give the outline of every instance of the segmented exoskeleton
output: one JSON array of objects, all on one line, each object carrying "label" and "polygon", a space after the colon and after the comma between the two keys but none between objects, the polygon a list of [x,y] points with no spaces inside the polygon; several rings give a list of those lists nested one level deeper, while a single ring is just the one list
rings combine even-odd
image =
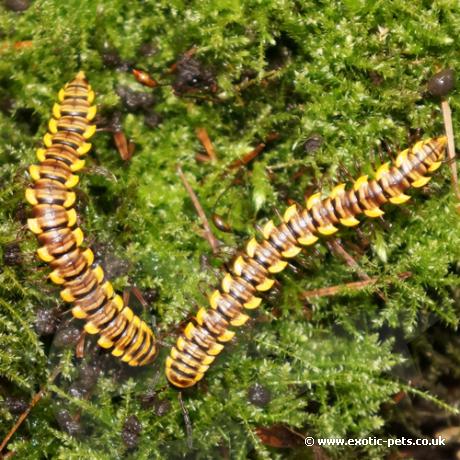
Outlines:
[{"label": "segmented exoskeleton", "polygon": [[243,311],[257,308],[263,300],[255,294],[269,290],[275,282],[270,276],[284,270],[287,265],[286,259],[294,257],[301,251],[301,246],[313,245],[321,235],[333,235],[338,229],[337,224],[351,227],[359,224],[358,215],[362,214],[374,218],[383,215],[381,207],[384,203],[404,204],[410,197],[404,193],[410,187],[422,187],[430,180],[430,176],[440,165],[445,153],[446,137],[440,137],[419,142],[412,147],[399,153],[394,163],[385,163],[376,171],[374,180],[362,175],[349,190],[342,184],[337,185],[325,199],[319,192],[309,197],[304,208],[293,205],[285,211],[282,223],[277,226],[270,220],[263,228],[263,241],[259,242],[253,237],[247,244],[246,248],[235,260],[230,271],[223,277],[220,289],[214,291],[209,297],[210,309],[201,308],[193,321],[189,322],[166,361],[166,376],[173,385],[184,388],[192,386],[198,382],[224,347],[223,343],[232,339],[235,333],[229,328],[244,325],[250,317]]},{"label": "segmented exoskeleton", "polygon": [[89,152],[92,145],[86,141],[95,133],[96,126],[91,123],[95,116],[94,94],[82,71],[59,92],[59,103],[53,106],[53,117],[49,123],[49,131],[44,137],[45,148],[37,149],[39,164],[30,166],[29,171],[34,183],[26,192],[26,199],[32,206],[32,218],[28,219],[28,227],[36,235],[41,246],[37,252],[39,257],[54,269],[49,276],[52,281],[64,287],[61,293],[62,300],[73,303],[72,313],[74,317],[86,321],[84,328],[87,333],[101,335],[97,343],[104,348],[112,348],[112,354],[132,366],[144,365],[152,361],[156,352],[155,338],[149,327],[124,304],[122,298],[116,294],[110,282],[105,279],[103,269],[94,263],[94,255],[90,248],[82,249],[83,232],[77,225],[77,214],[73,206],[76,196],[71,189],[78,183],[79,177],[73,173],[84,167],[84,155]]}]

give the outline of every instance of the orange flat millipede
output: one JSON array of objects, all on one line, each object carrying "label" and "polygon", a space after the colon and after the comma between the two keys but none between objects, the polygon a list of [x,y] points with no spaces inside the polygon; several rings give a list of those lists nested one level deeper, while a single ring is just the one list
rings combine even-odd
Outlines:
[{"label": "orange flat millipede", "polygon": [[307,199],[305,209],[292,204],[285,212],[281,223],[276,225],[270,220],[263,228],[263,238],[260,243],[253,237],[247,244],[245,250],[234,260],[231,270],[226,273],[221,282],[221,287],[209,295],[210,309],[200,308],[193,321],[189,322],[173,347],[166,361],[166,376],[173,385],[182,388],[193,386],[202,379],[211,364],[224,347],[224,343],[231,340],[236,333],[230,328],[242,326],[250,318],[244,311],[257,308],[263,300],[255,294],[271,289],[275,281],[271,276],[284,270],[288,264],[287,260],[296,256],[303,246],[313,245],[322,236],[329,236],[338,231],[338,225],[351,227],[359,224],[358,215],[363,214],[374,219],[384,214],[381,206],[387,203],[402,204],[411,198],[404,193],[409,187],[419,188],[427,184],[433,172],[440,167],[445,154],[447,139],[443,136],[422,141],[399,153],[394,163],[385,163],[377,170],[373,179],[363,176],[359,177],[351,188],[347,189],[343,183],[336,186],[325,199],[318,192]]},{"label": "orange flat millipede", "polygon": [[78,182],[79,178],[75,173],[83,168],[85,163],[84,157],[92,147],[88,140],[95,132],[96,126],[91,123],[96,114],[96,106],[92,104],[94,100],[94,94],[84,75],[81,71],[59,93],[59,101],[52,109],[53,117],[49,123],[49,131],[44,137],[44,147],[37,150],[38,164],[30,165],[29,172],[34,184],[26,189],[26,199],[32,206],[32,216],[28,221],[28,227],[37,236],[40,246],[37,252],[40,259],[48,263],[53,270],[49,276],[52,282],[62,286],[61,297],[65,301],[73,304],[72,311],[73,316],[86,322],[84,329],[88,334],[99,334],[98,344],[103,348],[110,349],[112,354],[132,366],[140,366],[152,362],[156,353],[156,341],[151,330],[123,301],[115,292],[111,284],[105,277],[103,269],[94,263],[94,255],[90,248],[82,249],[84,237],[82,231],[77,225],[77,214],[73,207],[76,197],[72,189]]}]

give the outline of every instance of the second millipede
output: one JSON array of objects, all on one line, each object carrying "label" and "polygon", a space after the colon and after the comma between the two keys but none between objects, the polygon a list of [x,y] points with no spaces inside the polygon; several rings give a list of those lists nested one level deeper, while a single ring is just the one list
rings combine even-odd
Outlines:
[{"label": "second millipede", "polygon": [[209,299],[210,309],[200,308],[194,320],[188,323],[166,360],[166,376],[174,386],[182,388],[191,387],[201,380],[211,364],[224,347],[224,343],[230,341],[236,333],[229,328],[243,326],[250,318],[244,311],[257,308],[262,300],[256,293],[267,291],[273,286],[274,280],[270,276],[285,270],[288,259],[296,256],[304,246],[311,246],[322,236],[329,236],[338,231],[337,225],[352,227],[360,223],[356,216],[363,214],[374,219],[385,214],[381,207],[388,202],[399,206],[411,198],[404,192],[411,187],[417,188],[425,186],[431,178],[431,174],[441,166],[445,153],[447,141],[445,136],[422,141],[399,153],[394,163],[387,162],[377,170],[373,179],[369,179],[367,175],[359,177],[350,190],[342,183],[336,186],[327,197],[323,198],[319,192],[307,198],[305,209],[294,204],[286,210],[281,223],[277,226],[271,220],[262,228],[263,239],[260,243],[253,237],[247,244],[245,250],[234,260],[231,270],[226,273],[221,282],[221,287],[210,294]]},{"label": "second millipede", "polygon": [[48,263],[53,270],[48,277],[55,283],[64,287],[61,293],[62,300],[73,304],[72,311],[73,316],[86,322],[84,329],[89,334],[99,334],[98,344],[105,349],[111,349],[112,354],[132,366],[140,366],[151,362],[156,356],[156,342],[152,331],[123,301],[115,292],[111,284],[105,277],[103,269],[94,263],[94,255],[90,248],[82,249],[83,232],[77,225],[77,215],[73,206],[77,195],[71,189],[78,183],[79,177],[73,173],[85,167],[84,155],[92,148],[87,141],[97,129],[91,122],[96,114],[96,107],[93,103],[94,93],[81,70],[59,93],[59,103],[53,106],[53,117],[49,123],[49,131],[44,137],[44,147],[37,150],[38,165],[30,165],[29,172],[34,184],[26,190],[26,199],[32,206],[32,218],[28,219],[28,227],[36,235],[41,246],[37,252],[40,259]]}]

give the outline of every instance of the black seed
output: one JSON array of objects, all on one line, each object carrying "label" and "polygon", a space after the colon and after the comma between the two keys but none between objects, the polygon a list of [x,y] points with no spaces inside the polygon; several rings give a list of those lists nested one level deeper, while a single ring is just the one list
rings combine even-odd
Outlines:
[{"label": "black seed", "polygon": [[24,412],[28,407],[28,403],[24,398],[12,396],[7,396],[4,401],[4,404],[6,408],[10,413],[14,415],[18,415]]},{"label": "black seed", "polygon": [[152,129],[156,128],[162,121],[162,116],[157,113],[153,111],[149,111],[144,117],[144,124],[148,127]]},{"label": "black seed", "polygon": [[58,330],[55,337],[54,341],[54,345],[58,347],[62,347],[75,345],[78,341],[81,333],[80,329],[76,326],[70,325],[71,326],[64,327]]},{"label": "black seed", "polygon": [[151,43],[147,42],[142,44],[139,48],[139,54],[143,56],[148,57],[155,55],[158,51],[158,50],[157,46]]},{"label": "black seed", "polygon": [[19,244],[16,242],[12,242],[4,245],[3,248],[3,263],[8,266],[20,265],[22,261],[21,252]]},{"label": "black seed", "polygon": [[117,49],[115,49],[109,42],[104,42],[100,51],[100,54],[104,65],[110,68],[115,68],[118,70],[125,72],[130,71],[131,63],[123,59],[120,55]]},{"label": "black seed", "polygon": [[454,88],[455,84],[455,74],[454,70],[450,69],[445,69],[435,74],[429,81],[428,84],[428,91],[434,96],[445,96]]},{"label": "black seed", "polygon": [[74,418],[72,416],[68,410],[64,409],[57,410],[55,417],[57,422],[62,430],[66,432],[72,436],[76,436],[80,434],[82,430],[80,423]]},{"label": "black seed", "polygon": [[384,77],[377,72],[375,71],[370,71],[369,73],[369,77],[373,85],[378,86],[380,86],[384,81]]},{"label": "black seed", "polygon": [[99,375],[99,371],[96,367],[92,366],[86,365],[80,371],[78,382],[81,387],[87,390],[92,389],[96,385]]},{"label": "black seed", "polygon": [[257,383],[249,387],[248,394],[248,398],[249,402],[259,407],[265,407],[271,400],[271,393],[269,389]]},{"label": "black seed", "polygon": [[30,1],[28,0],[4,0],[4,4],[6,8],[12,11],[17,12],[21,12],[27,10],[30,6]]},{"label": "black seed", "polygon": [[145,409],[150,409],[155,406],[155,405],[157,401],[157,397],[156,392],[152,390],[148,390],[145,394],[142,394],[139,398],[140,403],[142,408]]},{"label": "black seed", "polygon": [[143,110],[150,109],[153,105],[155,100],[153,94],[150,92],[135,91],[131,89],[127,86],[119,85],[116,90],[116,92],[122,101],[123,105],[130,111]]},{"label": "black seed", "polygon": [[304,142],[303,147],[305,152],[308,153],[312,153],[319,149],[322,144],[323,144],[323,137],[318,134],[313,134]]},{"label": "black seed", "polygon": [[108,67],[115,68],[121,66],[123,62],[117,50],[112,47],[108,42],[104,42],[101,53],[101,57],[104,64]]},{"label": "black seed", "polygon": [[229,224],[224,220],[222,216],[216,213],[213,213],[212,218],[212,220],[216,228],[223,232],[231,232],[232,230]]},{"label": "black seed", "polygon": [[137,447],[139,435],[142,429],[142,426],[138,419],[135,415],[130,415],[126,420],[124,424],[121,436],[123,441],[127,448],[132,449]]},{"label": "black seed", "polygon": [[83,399],[87,397],[91,389],[96,385],[98,378],[99,374],[99,370],[94,366],[84,365],[81,369],[77,380],[73,383],[69,389],[69,393],[76,398]]},{"label": "black seed", "polygon": [[58,320],[52,310],[45,308],[41,308],[37,310],[34,325],[35,330],[39,336],[45,336],[53,334],[55,332],[58,322]]},{"label": "black seed", "polygon": [[202,90],[214,92],[216,91],[216,81],[212,72],[208,68],[207,70],[202,62],[195,58],[184,55],[176,62],[176,79],[172,86],[177,94],[182,94]]},{"label": "black seed", "polygon": [[156,415],[160,417],[165,415],[169,413],[171,409],[171,403],[167,400],[162,400],[160,401],[156,401],[154,408],[154,411]]},{"label": "black seed", "polygon": [[104,64],[109,67],[116,67],[120,65],[121,65],[122,61],[119,55],[114,51],[106,51],[102,53],[102,59]]}]

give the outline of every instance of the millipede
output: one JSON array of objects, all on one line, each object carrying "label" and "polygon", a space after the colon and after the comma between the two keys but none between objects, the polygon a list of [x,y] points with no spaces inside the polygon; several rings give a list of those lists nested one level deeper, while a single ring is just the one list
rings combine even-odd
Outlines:
[{"label": "millipede", "polygon": [[418,188],[425,186],[431,178],[431,174],[441,166],[445,154],[447,138],[443,136],[420,141],[410,148],[400,152],[393,163],[388,162],[379,167],[372,179],[365,175],[358,178],[350,189],[343,182],[334,187],[328,196],[322,197],[322,193],[315,193],[306,200],[306,206],[302,208],[295,204],[286,209],[278,226],[271,220],[264,225],[260,242],[255,238],[250,239],[221,280],[220,288],[213,291],[209,296],[209,308],[200,308],[195,317],[187,325],[171,350],[165,364],[167,380],[175,386],[181,388],[191,387],[201,380],[213,361],[224,348],[224,344],[232,339],[236,333],[231,328],[244,325],[250,317],[244,311],[258,308],[263,299],[256,294],[270,290],[275,282],[272,276],[284,270],[288,264],[287,260],[294,257],[302,250],[302,246],[311,246],[322,236],[331,236],[339,230],[338,226],[353,227],[360,223],[357,217],[362,214],[373,219],[383,215],[382,205],[388,203],[399,205],[408,201],[411,197],[404,192],[411,187]]},{"label": "millipede", "polygon": [[96,131],[96,126],[91,123],[96,114],[96,105],[92,105],[95,95],[81,70],[75,78],[61,89],[58,96],[59,102],[54,104],[52,111],[53,116],[48,124],[49,130],[44,137],[44,147],[37,150],[38,163],[29,166],[29,172],[34,184],[26,189],[25,198],[32,206],[32,216],[27,222],[29,228],[37,237],[40,246],[37,252],[39,258],[50,265],[52,272],[48,275],[52,282],[63,287],[60,293],[62,299],[73,305],[71,310],[74,317],[85,321],[84,330],[89,334],[99,334],[98,345],[105,349],[111,349],[112,354],[132,366],[141,366],[151,362],[156,354],[156,342],[152,331],[123,301],[106,278],[102,267],[94,262],[94,254],[90,248],[83,249],[84,234],[77,224],[77,214],[74,207],[76,195],[72,188],[77,185],[79,178],[75,173],[85,166],[84,156],[90,151],[91,145],[88,141]]}]

